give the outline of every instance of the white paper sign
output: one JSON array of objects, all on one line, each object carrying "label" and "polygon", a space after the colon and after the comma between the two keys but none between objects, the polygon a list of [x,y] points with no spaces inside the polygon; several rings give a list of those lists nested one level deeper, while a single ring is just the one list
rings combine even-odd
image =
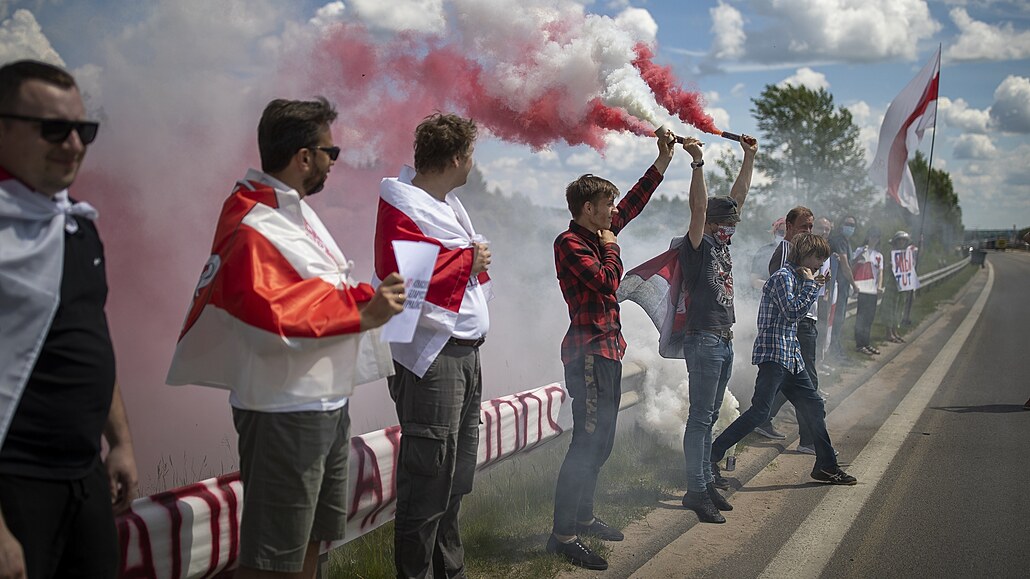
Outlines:
[{"label": "white paper sign", "polygon": [[413,337],[427,292],[440,247],[433,244],[422,242],[394,240],[392,244],[398,267],[398,272],[405,280],[405,291],[406,297],[404,310],[392,318],[381,328],[381,340],[385,342],[410,343]]},{"label": "white paper sign", "polygon": [[892,269],[900,292],[912,291],[920,287],[920,283],[915,270],[915,258],[913,249],[911,246],[904,250],[892,250]]}]

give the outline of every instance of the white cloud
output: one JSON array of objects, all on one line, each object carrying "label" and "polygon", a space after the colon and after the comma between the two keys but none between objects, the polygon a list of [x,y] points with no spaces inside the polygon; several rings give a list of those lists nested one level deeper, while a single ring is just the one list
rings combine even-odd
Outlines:
[{"label": "white cloud", "polygon": [[971,161],[949,172],[960,198],[964,224],[968,228],[993,228],[1012,225],[1025,226],[1030,212],[1030,175],[1027,171],[1026,159],[1030,157],[1030,146],[1024,143],[1012,149],[1001,149],[992,157]]},{"label": "white cloud", "polygon": [[323,6],[318,9],[314,17],[308,22],[318,28],[322,28],[341,21],[345,18],[346,8],[342,1],[334,1]]},{"label": "white cloud", "polygon": [[413,31],[431,34],[440,34],[446,30],[446,21],[442,0],[393,0],[388,2],[383,0],[350,0],[350,6],[355,16],[371,29],[399,32],[404,31]]},{"label": "white cloud", "polygon": [[732,6],[719,1],[718,5],[709,9],[712,22],[711,30],[713,35],[713,41],[711,50],[712,56],[718,59],[735,59],[741,57],[745,51],[744,45],[747,37],[743,28],[744,22],[741,12]]},{"label": "white cloud", "polygon": [[1015,133],[1030,133],[1030,78],[1010,75],[996,89],[994,95],[994,103],[990,110],[990,116],[997,127],[1003,131]]},{"label": "white cloud", "polygon": [[824,74],[816,72],[807,67],[803,67],[796,70],[795,74],[781,81],[777,86],[802,86],[813,90],[824,89],[828,89],[830,85]]},{"label": "white cloud", "polygon": [[732,87],[730,92],[731,96],[735,97],[739,97],[743,94],[745,94],[746,85],[743,83],[737,83]]},{"label": "white cloud", "polygon": [[[933,19],[924,0],[755,0],[751,4],[762,16],[761,25],[737,33],[733,26],[725,25],[725,31],[717,32],[712,54],[714,58],[725,58],[731,54],[740,60],[766,63],[827,61],[867,62],[896,58],[913,60],[919,56],[918,43],[931,37],[940,30],[940,24]],[[746,33],[742,48],[739,40]]]},{"label": "white cloud", "polygon": [[859,101],[844,105],[851,114],[855,124],[859,129],[859,141],[865,152],[866,159],[870,160],[874,158],[879,137],[879,132],[883,116],[885,111],[880,111],[875,114],[871,107],[864,101]]},{"label": "white cloud", "polygon": [[944,53],[950,59],[958,61],[971,60],[1018,60],[1030,57],[1030,30],[1018,30],[1009,22],[993,25],[972,19],[964,8],[955,8],[950,11],[950,17],[961,32],[958,38]]},{"label": "white cloud", "polygon": [[981,134],[988,132],[991,124],[990,109],[980,110],[969,107],[965,100],[960,98],[953,101],[946,97],[939,97],[937,110],[941,120],[950,127],[956,128],[966,132]]},{"label": "white cloud", "polygon": [[990,138],[986,135],[978,134],[965,134],[958,137],[953,149],[954,158],[964,160],[979,159],[991,159],[997,154],[997,150]]},{"label": "white cloud", "polygon": [[650,44],[654,42],[657,37],[658,25],[648,10],[637,8],[626,8],[614,19],[617,26],[622,29],[630,33],[632,37],[642,42]]},{"label": "white cloud", "polygon": [[24,9],[19,9],[8,19],[0,23],[0,63],[8,62],[21,59],[35,59],[61,66],[66,65],[44,34],[39,24],[32,13]]}]

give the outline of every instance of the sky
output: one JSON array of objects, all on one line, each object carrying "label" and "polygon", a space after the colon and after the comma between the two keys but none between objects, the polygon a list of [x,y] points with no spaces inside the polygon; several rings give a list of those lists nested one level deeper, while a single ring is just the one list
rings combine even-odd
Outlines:
[{"label": "sky", "polygon": [[[249,166],[257,166],[256,124],[269,99],[327,96],[341,112],[332,132],[343,152],[323,192],[311,200],[364,280],[372,276],[370,254],[378,181],[411,161],[411,133],[421,118],[439,109],[475,117],[481,129],[474,160],[490,186],[549,207],[564,208],[564,185],[584,172],[603,175],[626,191],[658,153],[653,138],[637,136],[664,122],[681,135],[702,136],[708,159],[740,146],[697,130],[706,127],[755,134],[750,102],[769,84],[791,83],[825,89],[852,112],[871,162],[884,111],[941,45],[943,54],[933,166],[951,174],[968,229],[1030,226],[1030,3],[983,0],[653,0],[580,2],[569,0],[365,0],[285,2],[267,0],[0,0],[0,62],[32,56],[65,65],[80,82],[90,114],[102,123],[72,194],[99,207],[111,289],[108,305],[124,393],[134,427],[144,489],[192,481],[195,474],[232,468],[234,439],[223,392],[193,387],[179,391],[162,383],[193,286],[208,254],[220,203]],[[535,354],[493,337],[485,347],[484,369],[516,376],[520,385],[487,386],[487,395],[506,394],[561,379],[556,352],[564,327],[541,338],[548,363],[517,364]],[[375,403],[364,404],[372,389],[359,389],[352,413],[355,434],[389,424],[388,402],[379,388]],[[680,150],[659,193],[685,196],[689,185],[688,159]],[[542,309],[561,326],[564,308],[551,277]],[[174,463],[174,480],[163,480],[155,455]],[[498,311],[496,327],[527,316]],[[928,131],[919,149],[928,155],[932,136]]]}]

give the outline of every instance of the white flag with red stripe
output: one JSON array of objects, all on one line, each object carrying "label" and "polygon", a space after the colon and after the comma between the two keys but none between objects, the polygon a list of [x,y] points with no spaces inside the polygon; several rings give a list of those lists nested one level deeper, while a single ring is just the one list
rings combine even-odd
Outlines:
[{"label": "white flag with red stripe", "polygon": [[357,386],[392,374],[388,346],[379,343],[377,331],[360,332],[359,304],[370,300],[374,292],[370,285],[356,283],[350,275],[353,264],[347,260],[314,211],[291,188],[252,169],[222,207],[210,258],[200,278],[167,378],[169,385],[196,384],[233,390],[235,404],[250,410],[273,411],[337,403]]},{"label": "white flag with red stripe", "polygon": [[909,152],[917,147],[926,129],[935,125],[940,63],[940,46],[928,63],[894,100],[888,108],[881,126],[876,154],[869,170],[870,177],[876,185],[886,188],[887,196],[914,214],[920,212],[914,182],[907,163]]},{"label": "white flag with red stripe", "polygon": [[626,273],[617,290],[617,297],[619,301],[631,300],[641,306],[648,315],[659,331],[659,354],[666,358],[680,359],[684,357],[682,348],[688,300],[688,296],[682,287],[682,273],[679,263],[679,249],[686,237],[677,237],[671,241],[669,250],[637,266]]},{"label": "white flag with red stripe", "polygon": [[486,271],[472,277],[475,230],[465,209],[453,192],[447,194],[445,202],[410,184],[415,173],[413,168],[405,166],[397,178],[382,179],[375,237],[375,273],[377,282],[398,269],[391,243],[396,240],[417,241],[441,246],[414,337],[410,343],[390,343],[394,360],[421,378],[451,336],[478,338],[489,329],[488,301],[493,298],[492,283]]}]

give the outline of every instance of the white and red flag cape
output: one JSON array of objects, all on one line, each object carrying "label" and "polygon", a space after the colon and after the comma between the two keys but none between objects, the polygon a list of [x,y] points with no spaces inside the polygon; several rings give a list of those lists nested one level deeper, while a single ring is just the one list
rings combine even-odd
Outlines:
[{"label": "white and red flag cape", "polygon": [[682,337],[686,321],[688,297],[682,286],[682,273],[679,261],[679,250],[686,237],[677,237],[670,242],[670,249],[628,271],[621,282],[617,291],[617,299],[621,301],[630,300],[641,306],[648,315],[659,331],[659,354],[666,358],[683,359]]},{"label": "white and red flag cape", "polygon": [[374,293],[370,285],[356,283],[350,274],[354,264],[348,261],[316,214],[294,190],[267,175],[251,169],[224,204],[218,222],[210,258],[203,271],[176,348],[167,379],[171,385],[196,384],[232,390],[234,404],[249,410],[276,411],[304,408],[317,409],[319,404],[333,405],[350,394],[355,386],[393,374],[388,347],[380,343],[377,330],[360,332],[359,304],[369,301]]},{"label": "white and red flag cape", "polygon": [[377,282],[398,269],[391,242],[398,240],[415,241],[436,244],[440,249],[415,333],[411,343],[391,343],[393,359],[418,376],[423,376],[450,337],[477,338],[485,334],[489,327],[488,301],[493,298],[492,283],[486,271],[472,277],[475,230],[465,209],[453,192],[447,194],[445,201],[439,201],[420,188],[410,185],[416,171],[405,165],[398,177],[382,179],[375,237],[375,273]]},{"label": "white and red flag cape", "polygon": [[879,139],[875,157],[869,169],[870,179],[877,185],[886,189],[887,196],[914,214],[920,212],[914,182],[907,163],[909,152],[917,147],[926,129],[935,126],[941,51],[940,46],[933,56],[920,72],[902,91],[889,106],[880,129]]}]

